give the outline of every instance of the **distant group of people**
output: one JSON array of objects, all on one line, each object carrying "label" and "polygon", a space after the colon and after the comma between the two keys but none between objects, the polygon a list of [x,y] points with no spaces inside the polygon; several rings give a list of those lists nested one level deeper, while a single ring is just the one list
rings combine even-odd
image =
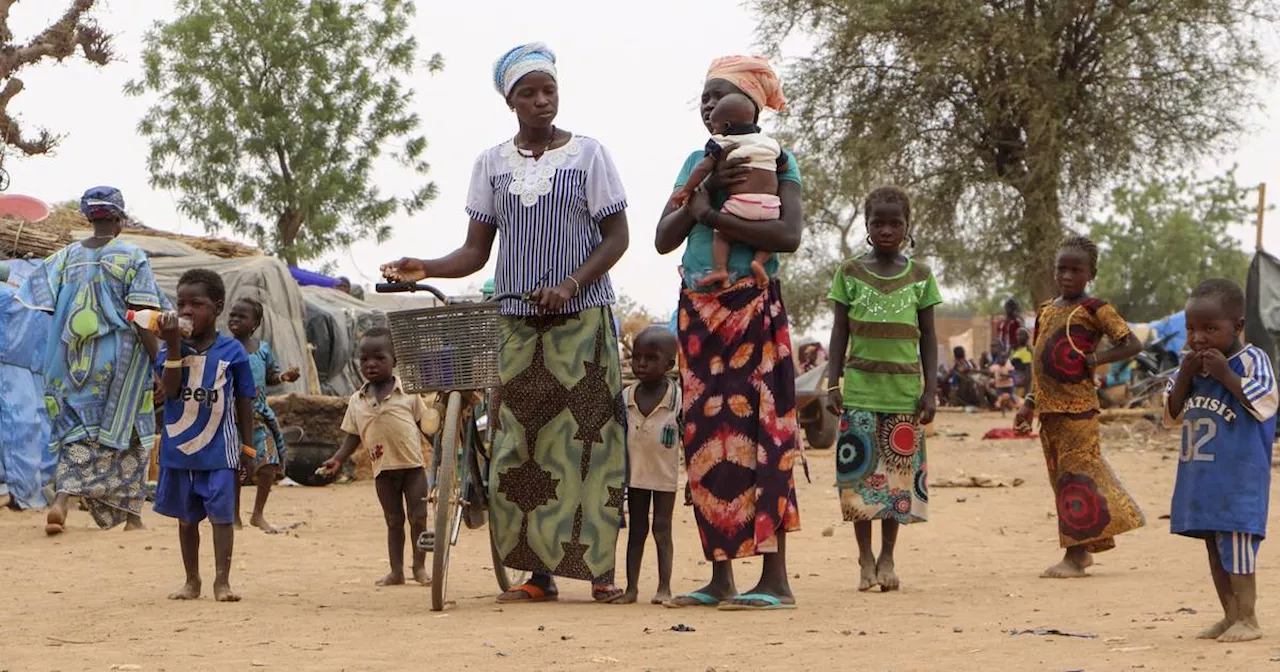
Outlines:
[{"label": "distant group of people", "polygon": [[[792,344],[777,273],[777,253],[797,250],[803,223],[800,168],[794,156],[759,136],[758,113],[785,106],[779,80],[760,57],[730,56],[711,63],[699,108],[712,140],[686,158],[655,232],[655,247],[663,255],[685,245],[675,333],[658,326],[638,335],[630,359],[639,382],[623,388],[609,271],[628,247],[627,199],[617,169],[599,141],[556,127],[560,85],[552,50],[535,42],[512,49],[495,63],[492,84],[516,116],[517,133],[477,157],[467,200],[468,228],[464,246],[439,259],[402,258],[381,269],[394,282],[467,276],[484,268],[498,242],[494,291],[507,297],[500,306],[500,384],[488,495],[494,544],[502,565],[531,572],[530,579],[497,597],[505,604],[557,600],[557,577],[587,581],[598,603],[635,603],[648,532],[657,541],[659,584],[653,600],[667,606],[752,610],[795,609],[786,563],[788,534],[801,529],[793,468],[800,457]],[[47,521],[51,535],[64,529],[68,496],[82,496],[98,524],[140,526],[147,453],[156,434],[153,402],[163,405],[156,512],[178,519],[186,582],[172,597],[186,600],[201,595],[199,522],[212,522],[218,601],[239,600],[229,583],[241,466],[269,485],[278,473],[283,442],[261,397],[265,384],[286,376],[255,332],[262,306],[243,300],[231,303],[230,337],[214,327],[228,297],[218,274],[195,268],[178,281],[176,312],[163,315],[156,333],[126,323],[127,310],[169,310],[141,251],[118,240],[124,204],[116,190],[91,190],[81,202],[95,235],[54,255],[21,292],[25,303],[51,313],[60,333],[47,370],[58,462],[57,499]],[[835,476],[843,518],[855,526],[861,589],[898,590],[895,556],[899,527],[928,521],[928,465],[924,431],[940,401],[934,308],[943,301],[931,268],[906,254],[914,243],[911,197],[899,187],[872,190],[863,203],[869,252],[844,261],[828,289],[834,323],[828,350],[826,405],[841,416]],[[1278,397],[1268,356],[1239,341],[1244,305],[1238,285],[1211,279],[1193,291],[1186,310],[1191,352],[1170,388],[1168,416],[1185,428],[1172,516],[1172,531],[1204,539],[1226,618],[1203,635],[1236,642],[1258,636],[1253,571],[1266,520],[1270,452]],[[1057,251],[1054,274],[1059,295],[1038,308],[1032,333],[1021,326],[1016,304],[1008,308],[988,369],[996,396],[1018,405],[1016,427],[1027,433],[1035,416],[1055,497],[1062,559],[1043,572],[1049,578],[1080,577],[1118,535],[1144,525],[1143,514],[1101,455],[1094,368],[1132,357],[1139,345],[1114,307],[1086,293],[1098,270],[1098,248],[1085,237],[1072,236]],[[363,333],[358,357],[366,384],[351,397],[342,427],[349,437],[322,470],[331,472],[356,450],[368,451],[387,528],[390,572],[379,585],[430,581],[421,549],[404,571],[405,523],[415,536],[425,528],[426,467],[440,415],[396,378],[394,343],[385,329]],[[703,553],[711,563],[711,579],[697,590],[672,595],[672,527],[681,452]],[[630,512],[625,588],[615,584],[615,549],[626,503]],[[739,592],[732,561],[763,555],[759,581]],[[259,489],[252,522],[261,526],[268,487]],[[959,350],[952,376],[977,370]],[[872,543],[874,521],[882,522],[879,551]]]}]

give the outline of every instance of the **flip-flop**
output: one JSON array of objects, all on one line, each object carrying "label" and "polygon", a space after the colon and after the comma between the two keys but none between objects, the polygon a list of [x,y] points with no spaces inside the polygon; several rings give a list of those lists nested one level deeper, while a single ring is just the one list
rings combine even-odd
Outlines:
[{"label": "flip-flop", "polygon": [[625,591],[613,585],[607,586],[592,586],[592,598],[596,603],[607,604],[611,604],[624,595]]},{"label": "flip-flop", "polygon": [[[776,596],[760,593],[748,593],[736,596],[729,602],[719,606],[719,610],[724,611],[784,610],[795,610],[797,605],[784,603]],[[748,604],[748,602],[765,602],[763,605]]]},{"label": "flip-flop", "polygon": [[[682,594],[664,603],[664,607],[676,609],[678,608],[699,607],[719,607],[723,601],[701,591],[693,591],[688,593]],[[693,603],[681,604],[676,602],[683,599],[695,601]]]},{"label": "flip-flop", "polygon": [[[558,601],[558,592],[549,592],[545,589],[533,583],[527,582],[512,588],[497,597],[496,602],[504,604]],[[515,597],[518,595],[524,595],[524,597]]]}]

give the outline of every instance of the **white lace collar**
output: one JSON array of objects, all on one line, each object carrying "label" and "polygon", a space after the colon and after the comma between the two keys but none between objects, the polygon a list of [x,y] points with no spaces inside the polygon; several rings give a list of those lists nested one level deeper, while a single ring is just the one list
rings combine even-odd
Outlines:
[{"label": "white lace collar", "polygon": [[521,205],[525,207],[532,207],[537,204],[540,198],[550,193],[552,189],[551,179],[557,169],[565,165],[571,157],[579,155],[582,150],[582,143],[576,135],[560,147],[547,150],[537,159],[521,154],[516,145],[514,138],[501,146],[499,150],[500,155],[512,170],[512,180],[508,188],[508,193],[519,197]]}]

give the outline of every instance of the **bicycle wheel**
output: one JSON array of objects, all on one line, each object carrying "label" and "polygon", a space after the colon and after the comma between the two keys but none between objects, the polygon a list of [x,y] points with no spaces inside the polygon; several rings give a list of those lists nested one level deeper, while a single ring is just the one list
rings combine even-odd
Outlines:
[{"label": "bicycle wheel", "polygon": [[530,572],[503,567],[502,559],[493,536],[493,529],[491,524],[490,529],[490,546],[494,572],[501,592],[505,593],[515,586],[521,585],[529,579]]},{"label": "bicycle wheel", "polygon": [[462,400],[459,392],[451,392],[448,399],[443,430],[438,448],[440,456],[437,476],[434,530],[432,592],[431,611],[440,611],[444,608],[447,585],[448,562],[454,536],[454,529],[458,523],[462,501],[458,488],[459,484],[457,469],[459,430]]}]

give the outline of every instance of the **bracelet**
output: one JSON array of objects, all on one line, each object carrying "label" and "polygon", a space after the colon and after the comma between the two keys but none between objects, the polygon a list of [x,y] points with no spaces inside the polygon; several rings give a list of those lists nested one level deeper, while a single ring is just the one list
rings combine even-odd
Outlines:
[{"label": "bracelet", "polygon": [[578,296],[581,292],[581,286],[578,280],[571,274],[566,277],[575,285],[575,291],[573,296]]},{"label": "bracelet", "polygon": [[184,365],[184,360],[170,360],[166,359],[163,364],[163,368],[168,369],[181,369]]},{"label": "bracelet", "polygon": [[831,386],[827,388],[827,392],[832,392],[839,391],[842,387],[838,384]]}]

